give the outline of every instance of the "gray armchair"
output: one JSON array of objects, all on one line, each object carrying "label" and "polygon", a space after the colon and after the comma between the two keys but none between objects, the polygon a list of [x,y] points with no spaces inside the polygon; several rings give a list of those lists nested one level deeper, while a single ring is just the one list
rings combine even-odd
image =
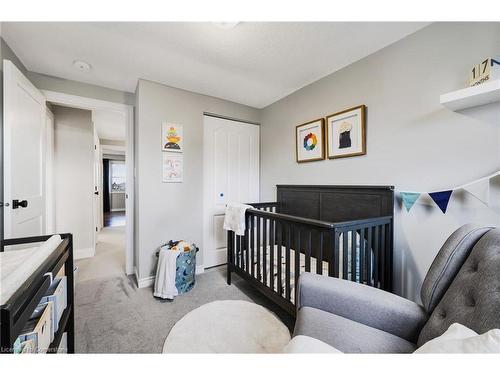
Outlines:
[{"label": "gray armchair", "polygon": [[444,333],[452,323],[458,322],[480,333],[496,328],[500,328],[500,229],[469,224],[460,228],[449,237],[436,256],[424,280],[421,290],[421,298],[423,306],[393,294],[361,284],[339,279],[305,273],[300,276],[298,293],[297,314],[294,335],[304,335],[313,337],[323,341],[346,353],[410,353],[426,342]]}]

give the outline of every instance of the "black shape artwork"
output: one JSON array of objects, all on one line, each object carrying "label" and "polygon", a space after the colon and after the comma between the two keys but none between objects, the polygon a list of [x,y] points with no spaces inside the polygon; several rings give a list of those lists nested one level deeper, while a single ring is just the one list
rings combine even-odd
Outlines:
[{"label": "black shape artwork", "polygon": [[348,148],[352,147],[351,146],[351,142],[350,131],[344,131],[346,132],[341,132],[339,135],[339,149]]}]

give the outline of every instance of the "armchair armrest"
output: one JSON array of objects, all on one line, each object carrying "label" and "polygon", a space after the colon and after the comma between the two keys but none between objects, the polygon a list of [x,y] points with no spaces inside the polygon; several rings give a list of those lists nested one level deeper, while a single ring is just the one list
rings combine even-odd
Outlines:
[{"label": "armchair armrest", "polygon": [[340,279],[307,273],[300,274],[299,282],[297,310],[305,306],[322,310],[395,335],[411,342],[416,342],[419,333],[428,318],[426,313],[422,306],[394,294],[362,284]]}]

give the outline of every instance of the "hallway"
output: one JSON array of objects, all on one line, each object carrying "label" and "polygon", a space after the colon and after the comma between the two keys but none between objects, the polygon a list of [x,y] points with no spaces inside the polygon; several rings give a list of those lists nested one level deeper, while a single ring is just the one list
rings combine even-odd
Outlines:
[{"label": "hallway", "polygon": [[120,277],[125,275],[125,225],[120,226],[114,226],[104,227],[98,235],[98,242],[96,246],[96,253],[94,257],[77,260],[76,263],[79,267],[77,279],[77,283],[90,280],[105,278]]}]

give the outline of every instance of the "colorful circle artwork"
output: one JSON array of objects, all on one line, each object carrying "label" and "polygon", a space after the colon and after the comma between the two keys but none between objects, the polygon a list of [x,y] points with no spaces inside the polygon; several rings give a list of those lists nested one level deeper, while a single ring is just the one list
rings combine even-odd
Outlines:
[{"label": "colorful circle artwork", "polygon": [[316,135],[312,134],[313,133],[308,133],[304,138],[304,149],[308,151],[310,151],[314,149],[316,147],[317,143],[317,139]]}]

